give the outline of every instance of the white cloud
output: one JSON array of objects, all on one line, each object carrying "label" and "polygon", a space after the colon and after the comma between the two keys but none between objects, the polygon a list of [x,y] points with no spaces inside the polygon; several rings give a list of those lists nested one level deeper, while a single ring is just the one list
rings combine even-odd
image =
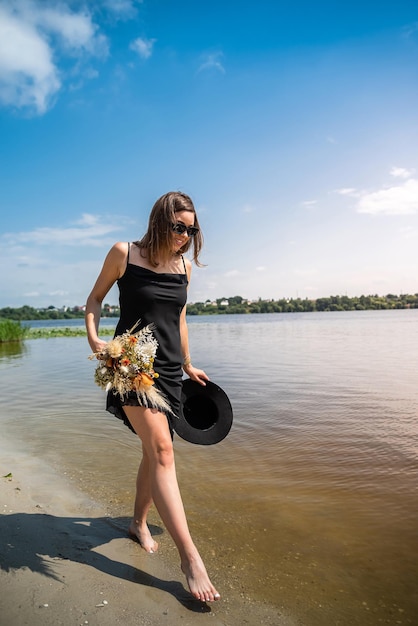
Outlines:
[{"label": "white cloud", "polygon": [[76,222],[76,226],[72,226],[59,228],[45,227],[40,227],[30,231],[14,233],[7,233],[1,236],[4,245],[17,247],[23,245],[31,244],[35,246],[49,246],[53,245],[64,246],[102,246],[109,243],[107,236],[122,230],[122,226],[109,223],[107,225],[101,217],[88,214],[84,214],[81,219]]},{"label": "white cloud", "polygon": [[53,5],[32,0],[15,0],[15,2],[4,2],[0,8],[0,103],[19,108],[28,108],[42,115],[51,105],[53,99],[61,87],[62,81],[57,63],[58,52],[79,56],[83,55],[106,56],[108,52],[106,37],[96,33],[97,28],[88,12],[74,12],[64,3]]},{"label": "white cloud", "polygon": [[[68,91],[76,91],[82,88],[87,80],[92,80],[97,79],[99,75],[98,71],[91,67],[85,67],[83,68],[81,64],[77,64],[72,73],[71,71],[71,77],[74,76],[76,80],[68,85]],[[71,103],[73,107],[75,103],[74,99]]]},{"label": "white cloud", "polygon": [[335,192],[341,195],[344,195],[356,197],[360,194],[359,193],[355,188],[339,188],[341,189],[336,189]]},{"label": "white cloud", "polygon": [[137,12],[137,5],[142,4],[142,0],[101,0],[105,8],[114,13],[118,17],[122,19],[130,19],[136,16]]},{"label": "white cloud", "polygon": [[[74,223],[54,228],[36,228],[30,231],[0,235],[0,265],[7,266],[9,271],[0,275],[0,297],[4,306],[22,306],[28,297],[34,306],[45,306],[60,303],[74,304],[84,301],[98,274],[106,250],[118,239],[128,240],[127,234],[132,228],[132,223],[122,216],[106,218],[95,215],[86,214]],[[117,302],[117,293],[109,296]],[[118,230],[125,230],[122,235]]]},{"label": "white cloud", "polygon": [[317,201],[315,200],[308,200],[306,201],[302,201],[300,205],[308,209],[314,207],[317,203]]},{"label": "white cloud", "polygon": [[412,177],[416,170],[393,166],[388,173],[398,180],[396,185],[386,185],[377,190],[364,190],[348,187],[333,190],[340,195],[357,199],[355,206],[356,212],[376,215],[380,214],[391,215],[405,215],[418,213],[418,179]]},{"label": "white cloud", "polygon": [[232,278],[237,276],[241,273],[239,271],[234,269],[235,270],[231,270],[225,273],[224,276],[227,278]]},{"label": "white cloud", "polygon": [[357,211],[360,213],[366,213],[374,215],[384,214],[389,215],[400,215],[413,214],[418,212],[418,179],[409,178],[402,184],[377,191],[369,193],[364,193],[357,204]]},{"label": "white cloud", "polygon": [[406,179],[410,178],[413,174],[415,170],[408,170],[404,168],[394,166],[394,167],[391,168],[390,173],[393,177],[397,177],[399,178]]},{"label": "white cloud", "polygon": [[149,58],[152,54],[154,42],[157,40],[153,39],[138,38],[132,41],[130,45],[130,49],[136,52],[141,58],[145,59]]},{"label": "white cloud", "polygon": [[73,223],[80,225],[87,225],[89,226],[94,225],[100,222],[101,218],[101,217],[97,215],[89,214],[86,213],[81,215],[83,216],[78,220],[77,220]]},{"label": "white cloud", "polygon": [[225,69],[221,61],[223,54],[222,52],[216,52],[218,53],[209,54],[203,59],[198,69],[198,73],[207,70],[215,69],[221,73],[225,73]]},{"label": "white cloud", "polygon": [[[22,306],[27,297],[34,306],[46,306],[52,303],[57,305],[83,303],[97,277],[106,252],[117,240],[128,240],[136,224],[131,218],[120,215],[101,216],[96,214],[87,213],[77,216],[71,222],[59,224],[54,227],[38,227],[25,231],[0,234],[0,265],[9,269],[0,276],[0,298],[5,306]],[[117,302],[117,293],[114,289],[109,296],[110,301]]]},{"label": "white cloud", "polygon": [[266,267],[264,266],[257,266],[256,269],[257,272],[262,272],[266,271]]},{"label": "white cloud", "polygon": [[48,43],[41,38],[32,25],[21,21],[0,7],[0,100],[3,104],[21,107],[34,107],[40,114],[45,111],[51,99],[61,86],[57,70],[52,60],[52,54]]},{"label": "white cloud", "polygon": [[71,49],[85,49],[95,53],[95,44],[97,43],[94,38],[96,28],[92,23],[90,17],[86,14],[73,14],[67,11],[59,11],[55,9],[46,9],[42,10],[38,10],[34,17],[34,25],[44,31],[52,33],[58,36],[63,43]]},{"label": "white cloud", "polygon": [[56,289],[58,290],[51,291],[47,294],[50,296],[67,296],[69,292],[61,289]]}]

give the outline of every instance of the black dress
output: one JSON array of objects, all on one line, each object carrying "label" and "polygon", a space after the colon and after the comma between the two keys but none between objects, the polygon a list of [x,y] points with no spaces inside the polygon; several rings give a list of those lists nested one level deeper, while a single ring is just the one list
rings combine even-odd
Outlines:
[{"label": "black dress", "polygon": [[[184,274],[160,273],[129,263],[130,245],[129,243],[127,265],[124,275],[117,281],[119,289],[120,317],[115,332],[115,337],[131,329],[139,319],[137,330],[152,323],[155,327],[153,333],[158,343],[154,368],[159,375],[155,380],[155,387],[162,391],[171,408],[171,413],[167,413],[170,429],[173,433],[172,419],[181,416],[182,362],[180,335],[180,314],[186,302],[188,280],[183,256]],[[133,429],[123,409],[123,405],[141,405],[135,392],[129,392],[121,402],[119,395],[109,391],[107,395],[107,410],[123,421],[132,431]]]}]

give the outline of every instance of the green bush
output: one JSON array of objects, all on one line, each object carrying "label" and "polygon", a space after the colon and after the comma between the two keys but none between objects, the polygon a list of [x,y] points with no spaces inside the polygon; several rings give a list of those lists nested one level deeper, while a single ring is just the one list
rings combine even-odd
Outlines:
[{"label": "green bush", "polygon": [[19,323],[21,322],[5,319],[0,321],[0,343],[10,342],[15,341],[20,341],[24,339],[27,335],[29,330],[28,327],[24,327]]}]

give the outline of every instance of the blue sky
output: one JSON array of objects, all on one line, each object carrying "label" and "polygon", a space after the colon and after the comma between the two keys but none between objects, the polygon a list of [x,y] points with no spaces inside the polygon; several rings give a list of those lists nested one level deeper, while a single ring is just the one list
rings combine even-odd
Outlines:
[{"label": "blue sky", "polygon": [[[205,235],[204,268],[194,270],[189,297],[190,302],[239,295],[249,298],[317,297],[335,294],[414,293],[418,292],[418,6],[415,0],[382,1],[244,0],[142,0],[61,1],[49,0],[0,0],[0,263],[0,306],[83,305],[111,244],[140,238],[155,199],[170,189],[181,189],[193,197]],[[106,300],[112,304],[118,300],[115,288]]]}]

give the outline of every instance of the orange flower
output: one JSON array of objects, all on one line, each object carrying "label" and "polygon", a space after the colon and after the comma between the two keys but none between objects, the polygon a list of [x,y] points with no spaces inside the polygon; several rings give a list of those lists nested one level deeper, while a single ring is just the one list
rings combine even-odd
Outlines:
[{"label": "orange flower", "polygon": [[136,344],[138,340],[137,341],[137,337],[133,336],[130,336],[129,338],[129,342],[132,344]]},{"label": "orange flower", "polygon": [[154,385],[154,383],[153,379],[150,375],[146,373],[143,373],[141,374],[142,378],[142,383],[146,385],[146,386],[150,386]]},{"label": "orange flower", "polygon": [[154,385],[154,382],[151,376],[143,372],[137,375],[134,380],[135,387],[138,389],[142,386],[144,386],[148,387]]},{"label": "orange flower", "polygon": [[127,358],[123,359],[122,358],[121,363],[122,365],[126,366],[130,365],[131,361]]}]

